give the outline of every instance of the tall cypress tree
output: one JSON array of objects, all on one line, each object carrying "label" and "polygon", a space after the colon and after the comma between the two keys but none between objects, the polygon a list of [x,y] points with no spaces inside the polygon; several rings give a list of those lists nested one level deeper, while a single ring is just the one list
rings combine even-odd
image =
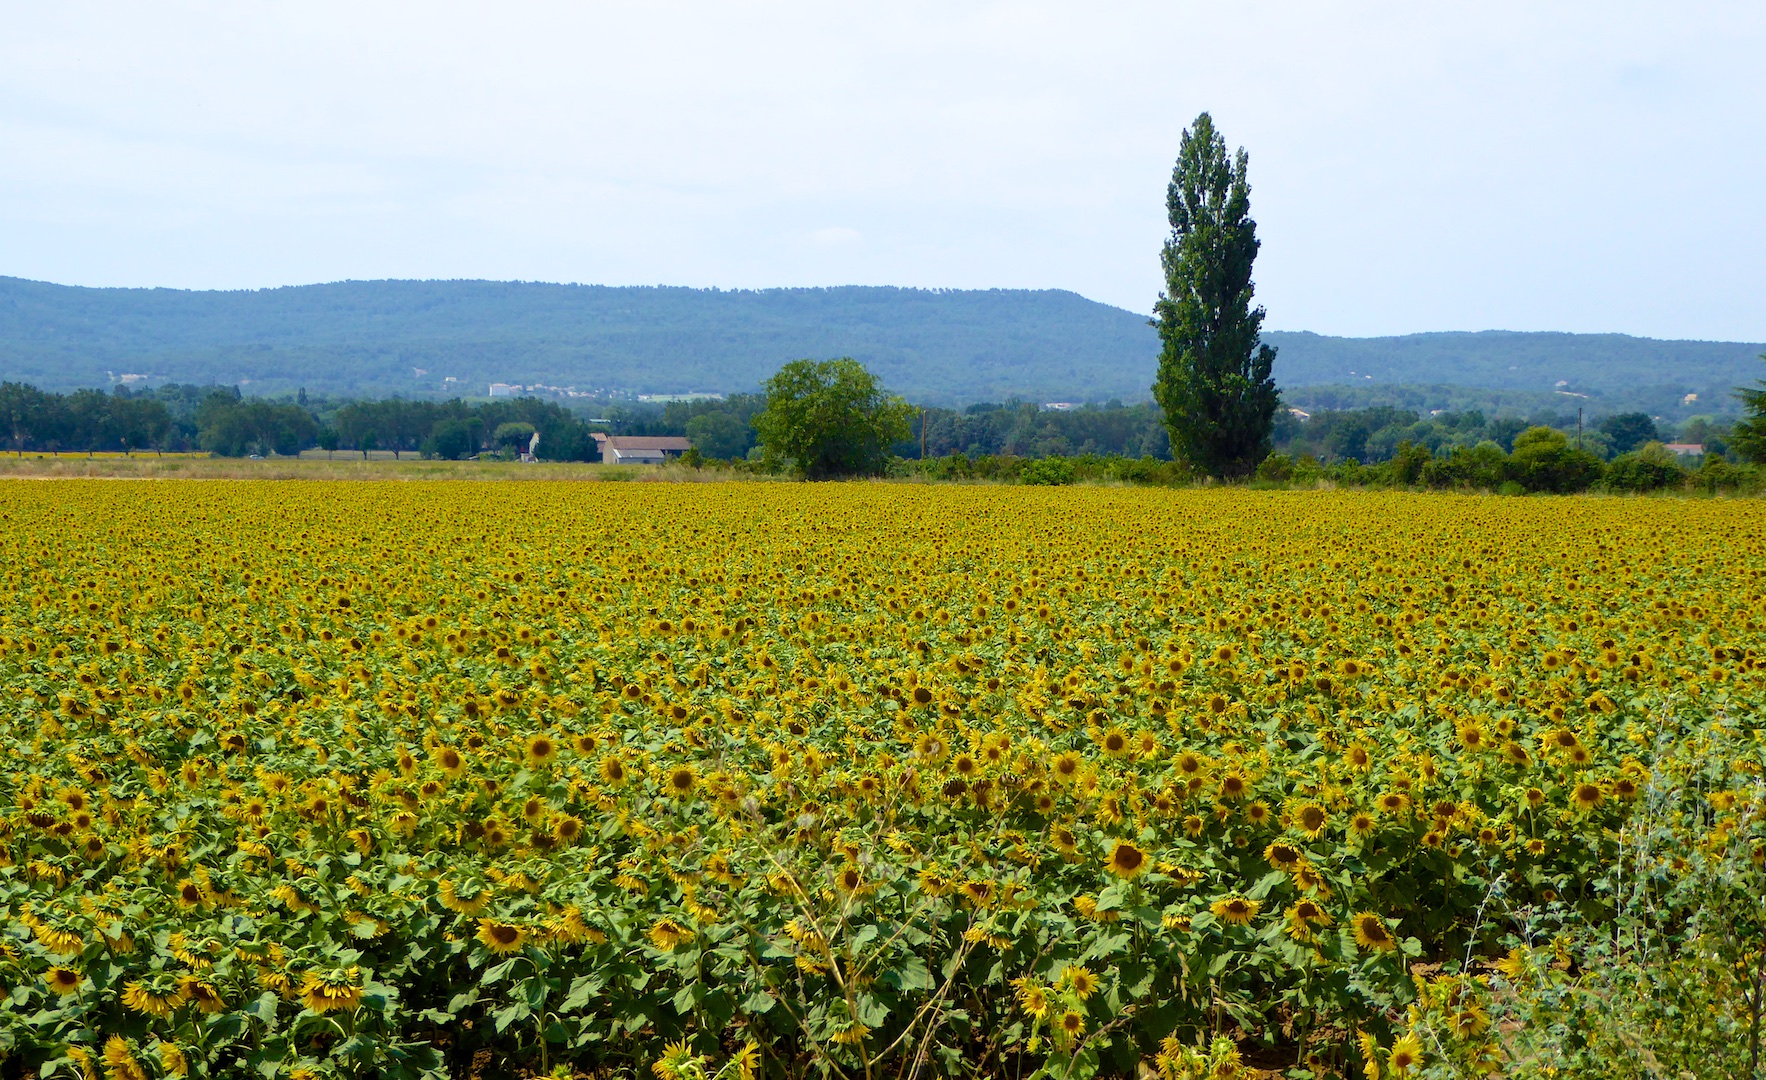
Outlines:
[{"label": "tall cypress tree", "polygon": [[1154,322],[1163,344],[1153,394],[1163,411],[1174,455],[1217,478],[1247,476],[1268,454],[1278,396],[1271,373],[1275,350],[1259,341],[1264,308],[1252,308],[1252,266],[1260,246],[1249,211],[1248,158],[1242,147],[1231,161],[1209,113],[1203,112],[1183,134],[1179,155],[1167,193],[1167,209],[1172,232],[1161,253],[1167,287],[1156,304]]}]

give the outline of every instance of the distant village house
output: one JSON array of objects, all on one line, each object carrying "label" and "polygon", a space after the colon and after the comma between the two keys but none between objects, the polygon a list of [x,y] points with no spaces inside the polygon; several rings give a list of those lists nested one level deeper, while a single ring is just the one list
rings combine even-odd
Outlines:
[{"label": "distant village house", "polygon": [[692,447],[690,441],[683,437],[661,436],[613,436],[597,432],[592,435],[599,446],[602,462],[613,464],[659,464],[670,458],[679,457]]}]

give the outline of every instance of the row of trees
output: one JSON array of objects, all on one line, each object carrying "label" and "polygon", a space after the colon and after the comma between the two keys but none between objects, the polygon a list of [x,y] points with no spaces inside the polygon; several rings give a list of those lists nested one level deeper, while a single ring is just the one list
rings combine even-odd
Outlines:
[{"label": "row of trees", "polygon": [[91,389],[56,395],[23,383],[0,383],[0,434],[13,452],[207,452],[224,456],[293,455],[309,449],[367,453],[378,450],[460,460],[484,453],[514,454],[526,449],[537,431],[540,456],[553,460],[596,460],[599,452],[588,425],[560,405],[531,398],[500,399],[482,403],[410,401],[396,398],[371,401],[311,401],[305,395],[282,401],[245,397],[235,388],[171,385],[138,392],[122,387],[111,393]]}]

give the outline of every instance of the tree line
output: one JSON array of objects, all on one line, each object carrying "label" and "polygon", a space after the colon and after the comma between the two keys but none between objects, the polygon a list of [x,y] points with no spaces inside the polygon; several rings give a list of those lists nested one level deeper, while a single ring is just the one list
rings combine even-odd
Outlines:
[{"label": "tree line", "polygon": [[294,455],[311,449],[364,454],[380,451],[456,460],[487,454],[512,456],[526,450],[535,433],[539,434],[538,456],[550,460],[598,460],[591,426],[559,404],[528,397],[483,401],[342,400],[299,396],[278,400],[244,396],[236,387],[201,387],[178,383],[140,391],[120,386],[110,393],[88,388],[61,395],[18,382],[0,383],[0,435],[13,453],[204,452],[227,457]]}]

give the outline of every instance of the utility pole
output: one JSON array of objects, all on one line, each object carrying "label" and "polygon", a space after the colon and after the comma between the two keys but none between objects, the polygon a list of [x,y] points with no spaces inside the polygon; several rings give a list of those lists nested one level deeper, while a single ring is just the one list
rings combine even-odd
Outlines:
[{"label": "utility pole", "polygon": [[927,411],[923,406],[921,409],[921,419],[920,460],[924,461],[926,459],[927,445]]},{"label": "utility pole", "polygon": [[1583,407],[1579,406],[1578,411],[1577,444],[1577,449],[1579,452],[1582,448]]}]

